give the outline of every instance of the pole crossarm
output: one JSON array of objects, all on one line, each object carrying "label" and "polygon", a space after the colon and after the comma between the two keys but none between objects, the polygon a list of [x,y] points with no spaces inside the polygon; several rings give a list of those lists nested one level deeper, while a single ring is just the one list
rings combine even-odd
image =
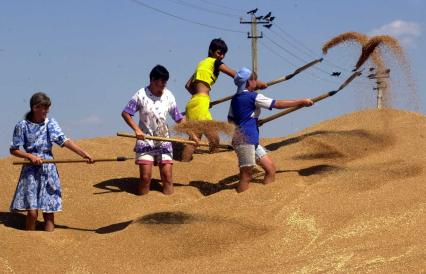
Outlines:
[{"label": "pole crossarm", "polygon": [[269,21],[258,21],[260,20],[252,21],[244,21],[240,20],[240,24],[268,24],[272,22]]},{"label": "pole crossarm", "polygon": [[[357,77],[361,75],[361,72],[355,71],[351,76],[347,78],[344,82],[337,90],[331,91],[328,92],[316,97],[311,99],[314,103],[322,100],[332,96],[334,95],[344,88]],[[266,123],[271,121],[288,114],[304,107],[305,106],[298,106],[296,107],[292,107],[287,109],[283,111],[267,117],[258,121],[258,126],[261,126]]]},{"label": "pole crossarm", "polygon": [[[322,62],[323,58],[321,58],[312,61],[302,66],[297,69],[292,73],[287,75],[265,83],[269,86],[268,87],[288,80],[292,78],[303,71],[316,64],[320,62]],[[225,102],[232,99],[233,95],[232,95],[210,102],[210,108],[214,106],[215,105]]]}]

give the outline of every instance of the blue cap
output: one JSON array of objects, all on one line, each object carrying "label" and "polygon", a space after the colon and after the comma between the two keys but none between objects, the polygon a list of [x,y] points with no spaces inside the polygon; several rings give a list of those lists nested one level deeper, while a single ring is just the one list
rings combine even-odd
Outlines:
[{"label": "blue cap", "polygon": [[244,66],[237,71],[235,78],[234,76],[234,82],[237,87],[237,93],[244,91],[247,82],[250,78],[252,74],[252,71]]}]

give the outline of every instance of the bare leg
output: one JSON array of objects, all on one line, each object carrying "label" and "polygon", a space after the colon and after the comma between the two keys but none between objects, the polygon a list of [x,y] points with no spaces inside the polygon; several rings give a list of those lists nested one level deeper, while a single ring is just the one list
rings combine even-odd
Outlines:
[{"label": "bare leg", "polygon": [[165,195],[169,195],[173,193],[174,191],[174,189],[172,179],[172,164],[161,164],[160,167],[160,174],[163,185],[163,192]]},{"label": "bare leg", "polygon": [[268,184],[273,182],[275,181],[275,177],[276,169],[275,165],[271,158],[267,155],[264,155],[259,161],[258,159],[258,164],[264,169],[265,173],[264,181],[263,182],[264,184]]},{"label": "bare leg", "polygon": [[45,222],[45,225],[44,229],[45,231],[50,232],[54,231],[54,213],[43,213],[43,217]]},{"label": "bare leg", "polygon": [[143,164],[138,166],[140,167],[140,181],[138,186],[137,193],[139,195],[143,195],[148,194],[150,190],[150,186],[152,173],[152,165],[146,164],[148,165]]},{"label": "bare leg", "polygon": [[190,144],[185,144],[182,153],[182,162],[190,162],[192,160],[193,154],[195,151],[195,146]]},{"label": "bare leg", "polygon": [[241,167],[240,170],[240,180],[237,186],[237,192],[240,193],[248,189],[249,187],[249,183],[252,177],[253,167],[251,166],[247,166],[249,167]]},{"label": "bare leg", "polygon": [[[195,152],[196,146],[194,145],[189,144],[185,144],[182,153],[182,162],[189,162],[192,160],[194,152]],[[194,141],[194,138],[193,133],[189,133],[190,138],[189,139],[193,141]],[[198,135],[194,135],[199,139],[197,140],[201,140],[202,136],[202,134]]]},{"label": "bare leg", "polygon": [[38,211],[36,210],[29,210],[27,211],[26,224],[26,230],[35,230],[36,228],[36,223],[38,215]]},{"label": "bare leg", "polygon": [[218,151],[218,147],[220,140],[220,138],[218,134],[214,132],[212,132],[207,134],[206,135],[206,136],[209,142],[209,152],[212,153],[216,152]]}]

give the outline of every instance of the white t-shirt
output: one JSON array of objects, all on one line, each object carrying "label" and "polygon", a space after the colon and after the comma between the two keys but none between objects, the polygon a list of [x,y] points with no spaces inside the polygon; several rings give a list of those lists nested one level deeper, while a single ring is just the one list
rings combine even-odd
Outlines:
[{"label": "white t-shirt", "polygon": [[[139,126],[145,135],[156,136],[169,137],[168,127],[166,122],[167,114],[169,114],[176,123],[183,118],[177,107],[175,98],[171,92],[171,91],[165,88],[161,96],[156,96],[150,91],[148,86],[137,91],[125,107],[123,111],[133,116],[137,112],[139,112]],[[141,153],[158,151],[159,154],[172,152],[172,147],[170,142],[161,142],[150,140],[138,140],[135,147],[135,151]]]}]

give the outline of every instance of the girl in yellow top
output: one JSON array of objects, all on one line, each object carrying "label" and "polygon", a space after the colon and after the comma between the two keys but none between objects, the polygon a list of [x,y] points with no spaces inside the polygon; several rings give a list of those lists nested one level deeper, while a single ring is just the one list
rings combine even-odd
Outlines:
[{"label": "girl in yellow top", "polygon": [[218,38],[219,39],[213,39],[210,44],[208,53],[208,57],[199,62],[194,73],[188,81],[185,87],[193,96],[186,106],[186,116],[188,121],[208,120],[212,120],[212,117],[209,111],[210,99],[209,93],[211,89],[218,77],[220,72],[223,72],[233,78],[237,72],[225,65],[222,61],[228,49],[226,44],[222,39]]},{"label": "girl in yellow top", "polygon": [[[191,93],[192,97],[186,106],[186,117],[187,121],[197,121],[212,120],[212,116],[209,110],[210,106],[210,97],[209,95],[211,88],[217,79],[221,71],[233,78],[237,74],[234,70],[225,65],[222,61],[228,49],[226,44],[222,39],[218,38],[212,40],[209,47],[208,57],[199,62],[194,73],[186,83],[185,88]],[[186,162],[190,161],[195,150],[195,146],[191,145],[185,145],[182,154],[182,161]],[[216,134],[208,134],[207,139],[209,140],[210,148],[210,152],[214,152],[219,141],[219,136]],[[190,134],[190,140],[191,139],[197,142],[203,137],[200,135]]]},{"label": "girl in yellow top", "polygon": [[[210,98],[209,94],[211,89],[218,77],[220,72],[222,72],[234,78],[237,73],[222,62],[228,49],[226,44],[222,39],[218,38],[211,41],[208,52],[208,57],[199,62],[194,73],[186,83],[185,88],[191,93],[192,97],[186,106],[186,117],[187,121],[197,121],[212,120],[212,116],[209,110],[210,106]],[[195,146],[191,145],[185,145],[182,155],[182,161],[190,161],[195,150]],[[219,144],[219,138],[218,134],[208,134],[206,136],[209,141],[210,147],[210,152],[214,152]],[[191,139],[197,142],[201,139],[202,135],[190,134],[190,140]],[[258,88],[264,89],[268,86],[264,83],[258,80]]]}]

